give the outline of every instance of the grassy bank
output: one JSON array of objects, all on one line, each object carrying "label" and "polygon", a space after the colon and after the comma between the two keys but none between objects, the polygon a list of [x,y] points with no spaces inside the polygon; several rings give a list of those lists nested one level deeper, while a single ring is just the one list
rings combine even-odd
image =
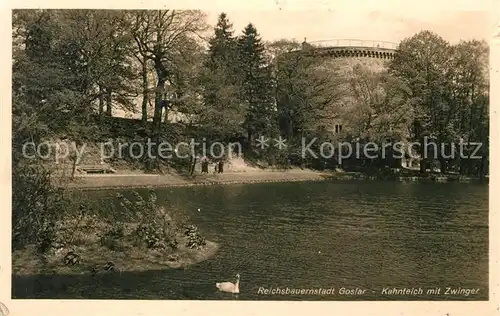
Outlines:
[{"label": "grassy bank", "polygon": [[12,253],[12,271],[14,275],[22,276],[25,275],[40,275],[61,274],[61,275],[119,273],[126,271],[136,271],[159,270],[171,268],[184,268],[189,266],[206,260],[215,254],[219,247],[215,242],[207,241],[203,249],[199,250],[182,246],[176,251],[167,254],[163,252],[151,250],[130,246],[126,246],[122,249],[118,251],[111,251],[107,248],[94,244],[81,244],[74,246],[70,246],[69,249],[75,249],[74,253],[77,253],[80,257],[80,261],[71,265],[66,265],[64,262],[65,256],[68,252],[65,248],[61,248],[50,254],[40,256],[34,247],[28,247],[22,250],[17,250]]},{"label": "grassy bank", "polygon": [[164,187],[187,186],[200,185],[223,184],[250,183],[279,182],[308,181],[317,181],[324,180],[328,174],[309,170],[294,170],[292,171],[264,171],[242,172],[230,172],[222,174],[197,175],[193,177],[184,177],[173,174],[160,175],[138,174],[98,175],[79,176],[72,182],[67,184],[68,188],[88,189],[105,188],[129,188],[152,187]]},{"label": "grassy bank", "polygon": [[170,187],[180,187],[185,186],[208,185],[245,184],[258,183],[287,182],[313,181],[336,180],[377,180],[407,182],[420,182],[424,183],[435,182],[443,183],[454,182],[468,183],[475,182],[488,182],[488,178],[481,179],[476,177],[461,176],[454,174],[445,175],[437,174],[400,173],[370,174],[358,172],[344,172],[301,170],[290,170],[288,171],[272,171],[232,172],[221,174],[201,175],[197,175],[193,177],[184,177],[173,174],[159,175],[139,174],[99,175],[91,175],[78,177],[70,183],[66,184],[67,188],[82,190],[92,190],[100,188],[114,189],[127,188]]},{"label": "grassy bank", "polygon": [[31,275],[60,274],[64,275],[118,273],[125,271],[140,271],[173,268],[183,268],[207,259],[216,253],[219,245],[205,239],[194,225],[189,225],[189,219],[182,216],[175,210],[156,205],[156,195],[151,190],[146,200],[134,191],[133,198],[117,195],[114,201],[101,201],[92,203],[84,201],[81,195],[73,193],[72,201],[80,201],[79,212],[67,212],[58,218],[51,229],[46,229],[36,243],[15,249],[12,254],[12,267],[14,275]]}]

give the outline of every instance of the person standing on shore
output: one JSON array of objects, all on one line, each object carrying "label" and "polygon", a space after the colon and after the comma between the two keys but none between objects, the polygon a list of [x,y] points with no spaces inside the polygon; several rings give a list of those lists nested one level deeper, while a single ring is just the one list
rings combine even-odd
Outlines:
[{"label": "person standing on shore", "polygon": [[224,161],[221,159],[218,164],[218,173],[222,174],[223,173]]},{"label": "person standing on shore", "polygon": [[209,165],[208,159],[205,155],[202,159],[202,174],[204,173],[208,174],[208,163]]}]

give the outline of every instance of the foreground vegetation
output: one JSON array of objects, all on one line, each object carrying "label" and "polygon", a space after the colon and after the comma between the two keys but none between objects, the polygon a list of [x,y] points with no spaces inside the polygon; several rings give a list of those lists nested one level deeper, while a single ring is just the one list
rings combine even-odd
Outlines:
[{"label": "foreground vegetation", "polygon": [[203,260],[214,254],[217,249],[217,245],[203,238],[195,226],[189,224],[187,220],[172,210],[167,210],[156,203],[156,193],[150,190],[146,200],[135,190],[129,198],[122,195],[100,201],[90,201],[77,192],[68,192],[52,187],[48,173],[29,167],[28,172],[15,174],[14,181],[15,191],[13,210],[13,272],[18,273],[99,273],[109,271],[124,271],[174,267],[183,267]]},{"label": "foreground vegetation", "polygon": [[[239,35],[235,35],[228,17],[222,13],[214,30],[209,27],[202,12],[193,10],[13,10],[13,67],[12,98],[13,136],[12,140],[13,170],[13,248],[18,258],[29,253],[41,260],[39,267],[52,268],[61,265],[70,269],[87,269],[99,259],[103,267],[133,268],[125,263],[138,254],[155,262],[171,266],[187,264],[215,252],[216,246],[200,237],[197,231],[175,218],[174,212],[157,206],[153,195],[142,201],[137,194],[133,202],[121,196],[122,205],[92,204],[54,184],[52,175],[41,157],[27,159],[23,147],[28,141],[36,145],[48,140],[65,140],[75,144],[70,158],[74,168],[76,160],[75,152],[87,144],[111,141],[147,143],[151,139],[156,145],[165,140],[172,144],[192,138],[208,142],[241,142],[245,160],[276,168],[300,167],[354,170],[368,174],[385,174],[391,168],[401,168],[402,159],[355,157],[339,162],[337,151],[329,158],[301,157],[302,140],[361,143],[374,142],[422,142],[428,136],[438,143],[481,142],[481,159],[471,159],[470,155],[449,157],[450,146],[437,153],[436,159],[422,157],[419,162],[421,174],[439,167],[441,173],[457,172],[463,175],[482,176],[488,173],[489,87],[486,43],[473,40],[452,45],[433,32],[423,31],[401,42],[393,60],[378,71],[360,63],[342,70],[337,63],[297,52],[302,46],[296,42],[284,40],[267,43],[262,41],[255,25],[248,24]],[[150,172],[181,171],[191,175],[199,151],[192,153],[189,159],[163,159],[157,155],[135,157],[128,151],[120,161],[110,157],[108,162],[129,165]],[[112,116],[117,111],[135,111],[139,102],[140,124],[114,124]],[[263,149],[255,145],[259,134],[270,138],[281,136],[287,140],[287,148],[280,150],[273,146]],[[345,128],[334,130],[332,120],[338,120]],[[180,121],[172,122],[169,116],[182,113]]]}]

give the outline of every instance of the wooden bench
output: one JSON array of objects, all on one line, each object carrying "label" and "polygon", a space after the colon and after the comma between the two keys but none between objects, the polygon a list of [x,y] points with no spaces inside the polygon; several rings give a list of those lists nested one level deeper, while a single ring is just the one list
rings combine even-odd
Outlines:
[{"label": "wooden bench", "polygon": [[77,171],[84,174],[100,173],[101,174],[112,173],[116,173],[116,170],[115,170],[110,166],[106,164],[96,164],[94,165],[77,165],[76,168]]}]

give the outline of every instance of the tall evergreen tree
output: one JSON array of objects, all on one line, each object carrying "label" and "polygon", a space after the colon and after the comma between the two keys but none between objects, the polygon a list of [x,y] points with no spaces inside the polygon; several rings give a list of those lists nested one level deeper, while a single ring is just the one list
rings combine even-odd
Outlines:
[{"label": "tall evergreen tree", "polygon": [[251,142],[254,137],[259,135],[270,136],[275,133],[277,128],[274,92],[274,85],[272,75],[271,65],[268,64],[265,53],[265,47],[256,29],[252,24],[248,24],[245,28],[242,35],[238,40],[238,50],[239,56],[238,61],[243,81],[241,93],[242,100],[248,107],[244,125],[248,134],[248,140]]},{"label": "tall evergreen tree", "polygon": [[214,31],[214,37],[211,38],[209,42],[210,45],[209,50],[210,59],[209,62],[213,62],[218,59],[221,59],[229,63],[231,57],[233,57],[235,52],[236,46],[236,40],[234,36],[233,26],[225,13],[221,13]]},{"label": "tall evergreen tree", "polygon": [[237,56],[237,41],[233,34],[232,25],[227,17],[226,13],[221,13],[217,24],[215,28],[214,36],[209,40],[209,47],[201,77],[201,83],[203,87],[202,93],[205,106],[201,113],[201,120],[204,127],[205,131],[211,134],[213,138],[226,139],[237,136],[242,132],[241,126],[244,120],[245,110],[239,99],[239,94],[241,83],[241,78],[238,65],[235,61]]}]

